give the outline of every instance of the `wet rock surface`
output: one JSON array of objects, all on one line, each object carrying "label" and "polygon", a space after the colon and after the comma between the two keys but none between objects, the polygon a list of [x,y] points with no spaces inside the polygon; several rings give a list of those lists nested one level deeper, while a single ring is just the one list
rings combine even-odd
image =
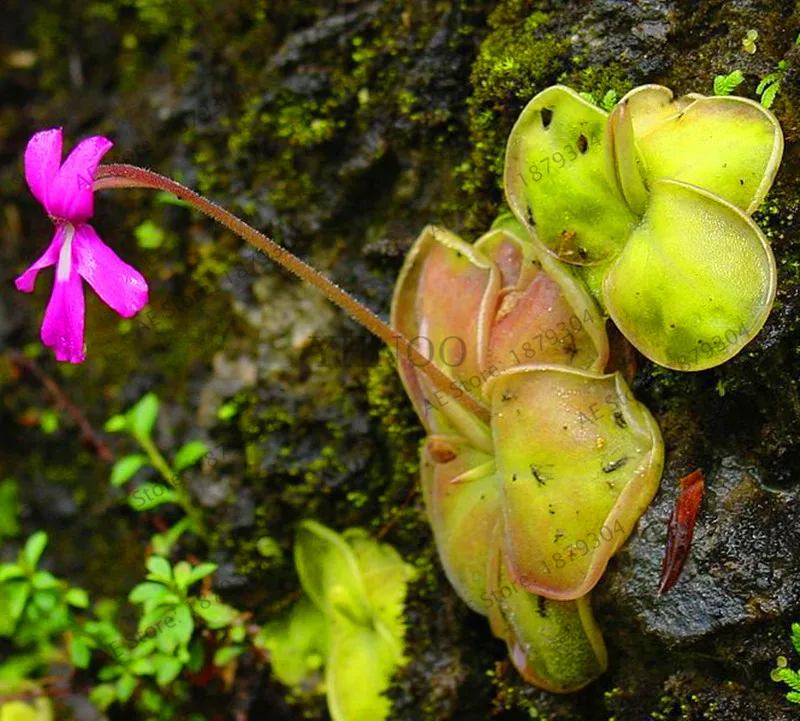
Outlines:
[{"label": "wet rock surface", "polygon": [[[553,721],[786,720],[797,718],[769,674],[778,655],[792,656],[788,626],[800,617],[800,397],[797,386],[800,338],[800,257],[798,253],[800,9],[789,0],[675,2],[633,1],[377,2],[172,2],[169,14],[145,11],[160,4],[9,0],[0,32],[0,192],[2,267],[0,330],[4,351],[34,344],[49,287],[42,282],[33,296],[19,296],[10,282],[45,245],[51,226],[23,184],[20,155],[31,129],[63,125],[69,142],[97,132],[114,138],[113,160],[140,164],[180,177],[296,251],[385,316],[404,252],[425,224],[435,221],[473,239],[503,207],[500,183],[504,140],[523,105],[538,91],[558,81],[599,98],[646,82],[711,94],[714,76],[740,69],[747,79],[735,92],[754,98],[759,79],[788,62],[773,108],[786,134],[786,153],[776,184],[756,218],[776,251],[780,276],[777,304],[764,330],[736,359],[718,369],[691,375],[665,371],[640,359],[634,389],[660,422],[668,450],[661,491],[593,594],[595,611],[610,649],[610,671],[587,690],[569,697],[554,697],[522,684],[485,622],[456,599],[438,564],[418,493],[411,495],[421,434],[389,361],[357,326],[262,259],[243,255],[239,241],[184,209],[161,204],[145,192],[109,191],[98,199],[95,225],[118,252],[147,275],[159,325],[131,330],[94,299],[87,302],[89,361],[80,368],[59,367],[46,352],[36,360],[96,427],[152,389],[165,403],[165,450],[197,436],[222,449],[216,463],[199,465],[189,484],[213,520],[213,545],[181,549],[222,564],[225,600],[267,621],[299,588],[290,560],[294,522],[309,516],[338,529],[358,525],[379,532],[422,571],[409,599],[408,664],[392,687],[397,719],[549,718]],[[19,423],[26,411],[53,402],[35,378],[17,373],[6,354],[0,360],[2,447],[0,475],[20,480],[25,533],[42,527],[51,534],[52,570],[98,595],[124,596],[139,579],[152,521],[115,501],[108,487],[108,466],[85,444],[67,416],[51,436]],[[667,526],[682,475],[702,467],[707,487],[689,560],[675,589],[656,595]],[[326,718],[320,698],[296,705],[265,668],[249,660],[242,663],[238,704],[250,718]],[[164,244],[153,250],[138,248],[132,231],[148,217],[165,231]],[[266,535],[276,540],[284,562],[259,555],[256,544]],[[742,50],[742,39],[751,27],[760,33],[754,55]],[[202,703],[223,713],[231,708],[223,691]],[[233,420],[221,421],[216,411],[229,401],[238,409]],[[132,450],[117,438],[105,437],[119,455]],[[20,64],[22,50],[35,53],[33,66]]]}]

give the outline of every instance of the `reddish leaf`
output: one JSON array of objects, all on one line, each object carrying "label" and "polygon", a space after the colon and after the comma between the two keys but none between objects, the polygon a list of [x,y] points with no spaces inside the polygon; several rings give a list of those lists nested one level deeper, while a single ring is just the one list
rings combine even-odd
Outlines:
[{"label": "reddish leaf", "polygon": [[680,575],[690,550],[696,518],[705,490],[703,471],[697,469],[681,480],[681,490],[676,503],[675,508],[669,520],[667,539],[660,580],[659,595],[666,593],[674,586]]}]

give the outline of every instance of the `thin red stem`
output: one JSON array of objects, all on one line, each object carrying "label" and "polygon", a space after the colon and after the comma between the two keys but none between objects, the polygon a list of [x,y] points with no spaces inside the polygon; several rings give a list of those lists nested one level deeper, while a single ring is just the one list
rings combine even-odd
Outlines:
[{"label": "thin red stem", "polygon": [[215,220],[261,251],[274,261],[320,290],[333,302],[399,354],[405,354],[415,365],[417,371],[426,374],[437,389],[458,400],[486,424],[490,419],[488,409],[471,395],[465,393],[457,386],[453,388],[452,380],[417,350],[403,334],[392,328],[372,311],[302,260],[229,212],[178,182],[149,170],[125,164],[99,165],[95,178],[94,189],[99,190],[113,188],[148,188],[168,192],[187,202],[194,208]]}]

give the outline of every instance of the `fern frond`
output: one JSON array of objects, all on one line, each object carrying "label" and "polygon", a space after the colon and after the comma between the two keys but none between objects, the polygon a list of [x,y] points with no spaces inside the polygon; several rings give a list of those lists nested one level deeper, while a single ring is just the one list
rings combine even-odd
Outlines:
[{"label": "fern frond", "polygon": [[756,94],[761,95],[768,86],[773,84],[780,80],[782,73],[778,72],[770,73],[763,78],[762,78],[759,84],[756,89]]},{"label": "fern frond", "polygon": [[766,87],[766,88],[761,96],[761,102],[762,106],[768,109],[771,107],[778,92],[780,87],[780,82],[776,82]]},{"label": "fern frond", "polygon": [[795,649],[798,654],[800,654],[800,623],[794,622],[796,623],[792,623],[791,630],[792,628],[792,642]]},{"label": "fern frond", "polygon": [[796,704],[800,704],[800,693],[792,691],[786,694],[786,698],[791,702]]},{"label": "fern frond", "polygon": [[774,678],[786,684],[794,691],[800,693],[800,673],[788,668],[782,668],[775,671]]},{"label": "fern frond", "polygon": [[744,81],[744,74],[738,69],[727,75],[720,75],[715,77],[714,82],[714,92],[715,96],[722,96],[729,95]]}]

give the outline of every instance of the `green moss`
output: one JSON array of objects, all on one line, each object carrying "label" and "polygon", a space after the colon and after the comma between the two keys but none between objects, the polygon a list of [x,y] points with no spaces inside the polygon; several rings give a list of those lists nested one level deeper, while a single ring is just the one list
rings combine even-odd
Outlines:
[{"label": "green moss", "polygon": [[559,82],[565,84],[579,92],[586,93],[592,96],[598,104],[605,96],[608,91],[614,91],[619,99],[635,86],[624,66],[618,63],[611,63],[604,66],[591,66],[579,69],[573,69],[559,77]]},{"label": "green moss", "polygon": [[520,111],[536,92],[552,84],[565,67],[569,53],[569,41],[544,31],[549,17],[544,13],[531,10],[531,2],[512,0],[500,4],[487,21],[493,29],[482,43],[472,70],[471,81],[474,92],[469,100],[469,131],[473,149],[469,160],[458,168],[460,187],[469,208],[467,223],[470,230],[476,233],[487,226],[492,216],[497,214],[502,202],[502,178],[507,137]]}]

